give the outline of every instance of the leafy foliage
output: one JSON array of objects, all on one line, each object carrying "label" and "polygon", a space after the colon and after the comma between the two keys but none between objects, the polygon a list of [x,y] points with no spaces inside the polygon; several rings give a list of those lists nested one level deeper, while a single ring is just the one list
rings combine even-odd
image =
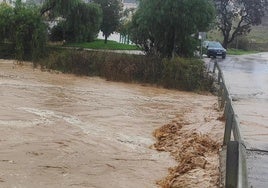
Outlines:
[{"label": "leafy foliage", "polygon": [[44,68],[55,69],[67,73],[71,73],[79,75],[98,76],[114,81],[135,82],[153,84],[166,87],[167,88],[171,88],[190,91],[199,90],[208,90],[212,87],[213,80],[207,77],[204,64],[201,60],[195,59],[191,59],[175,58],[171,60],[165,59],[163,60],[155,56],[133,55],[103,52],[89,51],[76,51],[72,50],[68,51],[66,50],[59,53],[55,52],[49,55],[48,59],[44,59],[41,64]]},{"label": "leafy foliage", "polygon": [[137,46],[133,45],[124,44],[116,42],[117,41],[110,41],[109,39],[105,45],[104,40],[98,39],[91,42],[73,43],[68,43],[67,46],[71,47],[84,48],[93,49],[97,49],[116,50],[140,50]]},{"label": "leafy foliage", "polygon": [[77,5],[83,2],[82,0],[46,0],[43,4],[43,5],[40,12],[42,16],[43,15],[47,14],[50,18],[54,18],[59,16],[64,17],[68,15]]},{"label": "leafy foliage", "polygon": [[47,0],[44,5],[41,12],[48,14],[50,19],[55,18],[62,17],[61,21],[51,30],[51,34],[50,38],[55,41],[56,40],[65,40],[75,42],[87,41],[91,41],[96,38],[96,36],[99,30],[102,17],[102,13],[99,5],[92,3],[85,3],[79,0],[73,0],[71,1],[67,0],[63,1],[61,0],[57,1],[53,0]]},{"label": "leafy foliage", "polygon": [[66,18],[65,24],[66,32],[66,40],[69,41],[81,42],[82,41],[93,41],[96,37],[97,33],[99,32],[99,28],[101,23],[102,13],[100,8],[99,5],[92,3],[88,4],[84,3],[80,3],[74,8]]},{"label": "leafy foliage", "polygon": [[24,4],[19,0],[17,0],[14,8],[4,4],[0,4],[0,30],[1,41],[11,43],[14,45],[15,51],[15,55],[16,59],[20,60],[29,59],[35,59],[39,58],[43,53],[44,55],[46,40],[46,26],[43,21],[41,17],[37,8]]},{"label": "leafy foliage", "polygon": [[265,10],[268,6],[268,0],[253,0],[255,1],[247,0],[214,0],[217,12],[217,26],[223,35],[224,39],[223,40],[223,46],[227,49],[228,44],[232,42],[236,37],[247,34],[251,31],[251,25],[259,25],[261,22],[261,18],[264,16]]},{"label": "leafy foliage", "polygon": [[148,53],[157,54],[164,57],[170,57],[176,53],[179,55],[188,56],[192,56],[196,45],[195,42],[196,40],[190,35],[195,34],[199,31],[204,31],[209,27],[214,17],[214,9],[212,3],[208,0],[194,0],[188,1],[178,0],[180,1],[168,0],[164,1],[158,0],[141,0],[138,9],[134,15],[130,29],[132,41],[138,44]]},{"label": "leafy foliage", "polygon": [[12,19],[14,16],[14,11],[12,7],[4,3],[0,4],[0,42],[4,42],[5,39],[7,39],[11,38],[11,34],[10,31],[12,31],[12,26],[11,21],[12,23]]},{"label": "leafy foliage", "polygon": [[93,1],[101,6],[103,13],[102,23],[100,29],[103,33],[103,35],[105,38],[105,43],[107,42],[107,38],[115,31],[116,31],[120,23],[121,13],[123,5],[122,4],[121,0],[93,0]]}]

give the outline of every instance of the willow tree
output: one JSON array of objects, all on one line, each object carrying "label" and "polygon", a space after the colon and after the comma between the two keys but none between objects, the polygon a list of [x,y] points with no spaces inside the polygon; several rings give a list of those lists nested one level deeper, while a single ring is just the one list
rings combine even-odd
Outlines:
[{"label": "willow tree", "polygon": [[0,42],[4,42],[6,40],[11,38],[11,32],[9,31],[12,31],[12,19],[14,16],[14,9],[10,6],[5,3],[0,3]]},{"label": "willow tree", "polygon": [[99,31],[102,18],[102,14],[100,6],[94,3],[87,4],[83,3],[79,3],[66,17],[66,19],[63,24],[66,30],[65,31],[66,40],[69,41],[79,42],[90,41],[94,40],[96,38]]},{"label": "willow tree", "polygon": [[73,9],[83,2],[82,0],[45,0],[45,1],[43,4],[40,12],[42,16],[43,15],[46,14],[50,16],[50,18],[52,18],[58,16],[64,17],[68,15]]},{"label": "willow tree", "polygon": [[102,21],[100,28],[100,29],[103,33],[103,35],[105,38],[105,43],[107,43],[107,39],[113,32],[117,30],[120,24],[121,13],[123,6],[121,0],[93,0],[93,1],[101,6],[103,14]]},{"label": "willow tree", "polygon": [[10,44],[10,43],[14,46],[15,54],[15,58],[19,60],[30,59],[36,59],[40,57],[45,52],[46,36],[46,26],[43,21],[37,8],[32,6],[28,6],[19,0],[17,0],[14,7],[9,6],[5,4],[0,4],[0,33],[1,39]]},{"label": "willow tree", "polygon": [[214,7],[210,0],[193,0],[189,1],[177,0],[178,1],[170,0],[141,0],[138,9],[133,17],[132,24],[130,31],[132,41],[139,45],[148,53],[158,54],[163,57],[170,57],[176,53],[181,56],[191,56],[197,44],[196,39],[192,36],[201,31],[205,31],[210,25],[214,17]]},{"label": "willow tree", "polygon": [[[43,5],[41,9],[41,15],[52,20],[57,20],[57,24],[53,29],[52,27],[52,32],[51,36],[55,39],[60,39],[68,41],[80,42],[87,41],[92,41],[96,36],[99,31],[101,21],[102,17],[102,12],[100,6],[93,3],[86,3],[81,0],[46,0]],[[60,18],[61,22],[56,19]]]},{"label": "willow tree", "polygon": [[266,0],[214,0],[217,12],[217,27],[221,32],[223,36],[223,45],[226,49],[229,43],[231,43],[236,37],[247,34],[251,31],[251,25],[257,25],[261,24],[262,19],[268,7],[268,1]]}]

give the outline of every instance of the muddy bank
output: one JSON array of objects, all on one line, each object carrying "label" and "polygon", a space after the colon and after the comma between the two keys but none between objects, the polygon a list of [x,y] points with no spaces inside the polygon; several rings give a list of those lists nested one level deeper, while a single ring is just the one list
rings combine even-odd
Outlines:
[{"label": "muddy bank", "polygon": [[[19,65],[12,61],[0,60],[0,95],[1,99],[0,116],[0,187],[99,187],[103,188],[146,187],[158,187],[165,184],[160,180],[168,175],[168,168],[173,168],[182,160],[172,153],[158,151],[157,140],[152,133],[159,128],[172,122],[181,126],[172,138],[171,144],[176,143],[181,145],[174,153],[180,153],[192,143],[191,139],[199,141],[199,135],[203,143],[207,140],[213,140],[213,149],[208,145],[204,145],[205,154],[198,159],[198,164],[206,159],[205,165],[197,165],[182,176],[177,176],[184,180],[190,177],[192,183],[192,187],[200,182],[206,182],[207,187],[217,187],[217,174],[215,170],[218,166],[217,143],[222,142],[223,128],[223,123],[217,120],[220,114],[216,109],[215,105],[217,97],[209,95],[201,95],[132,84],[116,83],[107,81],[97,78],[79,77],[52,72],[43,72],[38,69],[34,69],[28,64]],[[211,176],[210,169],[215,173]],[[173,145],[173,149],[179,145]],[[167,151],[171,151],[170,147]]]}]

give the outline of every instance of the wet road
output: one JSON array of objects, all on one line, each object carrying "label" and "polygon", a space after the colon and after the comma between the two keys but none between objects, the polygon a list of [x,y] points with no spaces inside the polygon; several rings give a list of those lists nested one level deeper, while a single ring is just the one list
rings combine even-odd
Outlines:
[{"label": "wet road", "polygon": [[219,60],[219,64],[222,69],[227,87],[233,99],[234,109],[240,121],[240,130],[248,151],[248,168],[249,182],[251,186],[256,188],[263,187],[263,188],[268,187],[268,53],[258,53],[260,54],[237,56],[231,56],[224,60]]}]

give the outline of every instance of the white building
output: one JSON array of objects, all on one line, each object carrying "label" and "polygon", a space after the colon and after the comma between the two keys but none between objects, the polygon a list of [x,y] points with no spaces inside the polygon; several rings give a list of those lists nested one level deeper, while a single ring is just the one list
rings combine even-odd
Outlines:
[{"label": "white building", "polygon": [[138,5],[137,0],[122,0],[122,2],[124,5],[124,9],[136,9]]},{"label": "white building", "polygon": [[[14,4],[16,0],[0,0],[0,3],[6,3],[11,5],[15,5]],[[23,0],[21,1],[25,3],[26,1],[27,0]]]}]

